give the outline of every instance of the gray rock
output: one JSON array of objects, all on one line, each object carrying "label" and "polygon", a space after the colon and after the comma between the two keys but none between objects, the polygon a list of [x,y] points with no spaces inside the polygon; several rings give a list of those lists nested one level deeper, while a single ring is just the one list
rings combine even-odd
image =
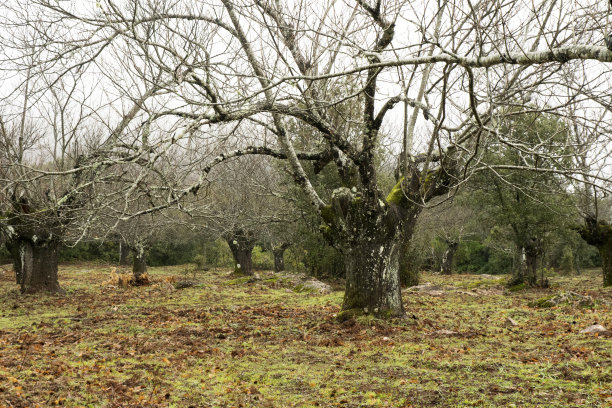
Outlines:
[{"label": "gray rock", "polygon": [[177,281],[174,286],[176,289],[180,289],[189,288],[194,286],[198,284],[197,283],[193,281],[190,281],[184,280],[182,281]]},{"label": "gray rock", "polygon": [[330,285],[315,279],[312,279],[301,283],[294,287],[294,291],[300,293],[312,293],[327,294],[331,293],[331,289]]},{"label": "gray rock", "polygon": [[599,324],[595,324],[588,327],[580,331],[580,333],[587,334],[589,334],[604,333],[608,331],[605,327]]},{"label": "gray rock", "polygon": [[499,280],[503,279],[503,276],[496,275],[484,274],[477,275],[484,279],[492,279]]},{"label": "gray rock", "polygon": [[440,296],[449,290],[451,290],[454,288],[447,288],[438,285],[434,285],[430,283],[414,286],[407,288],[407,291],[414,292],[420,292],[428,294],[432,296]]},{"label": "gray rock", "polygon": [[586,307],[590,307],[594,306],[594,299],[590,296],[582,295],[575,292],[566,292],[548,298],[544,298],[531,303],[530,306],[541,307],[552,307],[557,306],[561,304],[571,304],[577,306]]},{"label": "gray rock", "polygon": [[510,317],[508,317],[505,322],[506,326],[509,326],[514,327],[518,326],[518,324],[515,320]]},{"label": "gray rock", "polygon": [[407,288],[408,291],[414,291],[425,292],[438,290],[442,290],[443,288],[444,287],[438,285],[434,285],[430,283],[426,283],[424,284],[418,285]]},{"label": "gray rock", "polygon": [[430,335],[435,336],[453,336],[458,334],[458,332],[450,330],[444,329],[440,329],[430,333]]}]

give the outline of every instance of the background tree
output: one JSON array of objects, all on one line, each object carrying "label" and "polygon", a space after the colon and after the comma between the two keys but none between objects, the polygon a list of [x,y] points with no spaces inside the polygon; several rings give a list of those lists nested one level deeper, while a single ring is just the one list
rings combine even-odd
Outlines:
[{"label": "background tree", "polygon": [[[262,244],[266,241],[275,242],[279,234],[274,234],[277,225],[286,224],[290,219],[292,210],[278,196],[279,181],[276,173],[267,161],[260,157],[242,157],[218,166],[209,174],[208,181],[207,219],[205,221],[205,230],[214,236],[222,237],[227,243],[234,259],[234,273],[241,275],[253,275],[253,266],[252,253],[257,243]],[[282,241],[278,246],[284,246]]]},{"label": "background tree", "polygon": [[517,144],[538,145],[538,150],[525,152],[512,146],[485,146],[493,157],[488,162],[511,166],[525,166],[540,170],[552,170],[527,172],[508,169],[499,169],[479,180],[481,187],[479,196],[486,204],[491,216],[498,227],[497,234],[501,233],[511,238],[515,248],[514,274],[510,284],[514,285],[522,283],[537,285],[537,271],[542,268],[542,260],[546,248],[550,246],[552,233],[569,227],[576,215],[567,191],[568,183],[553,170],[566,167],[573,157],[574,151],[566,146],[570,129],[565,122],[552,116],[540,113],[528,114],[503,124],[501,131],[509,134],[509,138]]},{"label": "background tree", "polygon": [[612,224],[609,220],[609,216],[610,200],[603,202],[602,214],[600,215],[598,210],[595,215],[589,214],[585,217],[585,225],[579,231],[582,238],[590,245],[595,246],[598,250],[602,261],[603,283],[604,286],[612,286]]}]

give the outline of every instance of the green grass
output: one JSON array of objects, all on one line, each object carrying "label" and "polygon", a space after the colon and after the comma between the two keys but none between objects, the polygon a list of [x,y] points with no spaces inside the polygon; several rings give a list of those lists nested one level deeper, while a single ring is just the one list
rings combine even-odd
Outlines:
[{"label": "green grass", "polygon": [[[73,264],[60,268],[60,278],[68,296],[20,295],[9,274],[0,275],[0,406],[41,406],[288,407],[569,407],[612,407],[612,338],[580,334],[581,329],[596,322],[612,329],[612,290],[602,288],[598,271],[589,271],[580,276],[552,276],[553,289],[508,291],[501,286],[504,282],[472,275],[423,275],[423,281],[455,289],[438,296],[418,292],[404,294],[408,319],[383,321],[361,317],[338,323],[342,292],[325,295],[293,292],[288,280],[274,278],[271,273],[260,272],[262,279],[252,282],[235,280],[228,270],[203,272],[196,277],[198,287],[175,290],[168,275],[180,279],[185,267],[151,268],[152,286],[122,289],[105,286],[111,267]],[[597,301],[593,309],[565,305],[546,309],[529,307],[529,302],[567,290],[590,295]],[[518,327],[506,327],[507,316],[518,322]]]}]

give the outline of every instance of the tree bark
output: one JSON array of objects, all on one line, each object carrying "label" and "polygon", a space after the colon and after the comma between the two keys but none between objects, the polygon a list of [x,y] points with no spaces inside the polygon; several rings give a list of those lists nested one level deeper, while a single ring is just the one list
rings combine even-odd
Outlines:
[{"label": "tree bark", "polygon": [[322,231],[330,243],[343,254],[346,278],[346,285],[341,317],[357,314],[371,314],[382,317],[400,316],[404,314],[404,309],[402,304],[399,275],[399,255],[401,244],[398,239],[401,229],[400,209],[395,205],[386,205],[378,200],[366,200],[360,194],[345,188],[339,188],[332,193],[332,205],[324,208],[322,216],[327,225],[322,227]]},{"label": "tree bark", "polygon": [[411,213],[405,218],[403,229],[400,240],[400,249],[398,263],[400,282],[403,285],[409,287],[418,285],[420,280],[420,274],[419,269],[421,266],[421,259],[415,260],[415,254],[411,251],[412,239],[417,219],[421,211],[421,207],[415,207]]},{"label": "tree bark", "polygon": [[126,266],[130,264],[129,259],[129,255],[130,251],[128,245],[126,245],[123,241],[119,241],[119,254],[120,256],[119,261],[119,265],[122,266]]},{"label": "tree bark", "polygon": [[392,240],[384,239],[372,239],[361,244],[356,244],[343,250],[346,274],[346,283],[343,310],[369,314],[385,317],[402,316],[404,312],[401,296],[399,273],[399,251],[400,245]]},{"label": "tree bark", "polygon": [[[512,278],[508,283],[508,287],[524,284],[526,284],[532,287],[538,286],[537,271],[538,260],[542,257],[543,249],[542,240],[538,238],[530,238],[526,239],[516,239],[518,251],[515,256],[515,259]],[[543,275],[540,284],[543,288],[549,284]]]},{"label": "tree bark", "polygon": [[439,163],[439,168],[430,170],[426,167],[421,170],[413,163],[405,163],[409,167],[404,170],[407,178],[401,177],[386,199],[391,204],[395,205],[401,219],[401,233],[399,237],[401,244],[399,263],[400,276],[404,285],[409,286],[418,285],[420,278],[418,269],[420,265],[416,265],[410,250],[412,240],[418,218],[424,207],[417,203],[425,203],[435,197],[448,193],[456,178],[455,174],[458,170],[454,149],[449,148],[443,161]]},{"label": "tree bark", "polygon": [[612,286],[612,239],[608,239],[605,245],[602,245],[598,247],[602,261],[603,277],[603,286],[605,287]]},{"label": "tree bark", "polygon": [[143,276],[147,273],[146,255],[146,251],[144,246],[137,245],[132,251],[133,255],[133,265],[132,269],[134,281],[137,285],[143,281]]},{"label": "tree bark", "polygon": [[454,241],[447,241],[448,246],[443,255],[442,260],[441,269],[441,273],[445,275],[451,275],[453,271],[453,264],[454,254],[456,253],[459,243]]},{"label": "tree bark", "polygon": [[226,240],[230,248],[235,264],[234,273],[240,275],[249,276],[253,275],[252,256],[252,251],[254,247],[254,241],[247,232],[240,231]]},{"label": "tree bark", "polygon": [[55,241],[34,242],[29,239],[17,239],[10,242],[10,251],[13,256],[17,283],[21,286],[21,292],[25,294],[29,294],[41,292],[47,292],[59,294],[65,294],[58,281],[58,255],[59,243]]},{"label": "tree bark", "polygon": [[285,266],[284,255],[285,251],[289,248],[289,244],[281,244],[281,245],[273,248],[274,264],[274,270],[276,273],[281,272],[285,270]]},{"label": "tree bark", "polygon": [[603,286],[605,287],[612,286],[612,225],[610,225],[606,222],[601,220],[597,220],[593,217],[586,218],[586,225],[579,230],[581,236],[587,243],[596,247],[599,251],[602,262]]},{"label": "tree bark", "polygon": [[525,278],[526,266],[524,258],[524,250],[520,245],[514,252],[512,273],[512,277],[507,284],[508,287],[519,285],[525,283]]}]

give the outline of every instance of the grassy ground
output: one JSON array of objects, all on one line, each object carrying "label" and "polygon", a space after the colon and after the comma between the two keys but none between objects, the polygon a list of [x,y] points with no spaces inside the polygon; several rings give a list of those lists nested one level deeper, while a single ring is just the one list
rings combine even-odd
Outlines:
[{"label": "grassy ground", "polygon": [[[68,296],[23,296],[17,293],[11,272],[0,272],[0,406],[54,406],[270,407],[514,407],[612,407],[612,337],[579,334],[579,330],[596,322],[612,329],[612,289],[601,289],[601,278],[595,270],[578,277],[552,277],[553,289],[506,292],[497,280],[467,275],[445,277],[425,274],[422,281],[454,287],[453,291],[404,293],[408,319],[386,322],[363,319],[337,323],[335,317],[343,294],[339,291],[328,295],[295,293],[282,281],[264,273],[261,281],[230,280],[227,271],[205,272],[196,278],[200,285],[176,291],[167,276],[180,278],[184,267],[152,268],[153,285],[126,289],[108,287],[110,267],[90,265],[67,265],[60,269],[61,282]],[[594,296],[597,304],[592,308],[566,306],[544,309],[527,306],[530,301],[567,289]],[[508,327],[506,317],[512,317],[519,326]]]}]

